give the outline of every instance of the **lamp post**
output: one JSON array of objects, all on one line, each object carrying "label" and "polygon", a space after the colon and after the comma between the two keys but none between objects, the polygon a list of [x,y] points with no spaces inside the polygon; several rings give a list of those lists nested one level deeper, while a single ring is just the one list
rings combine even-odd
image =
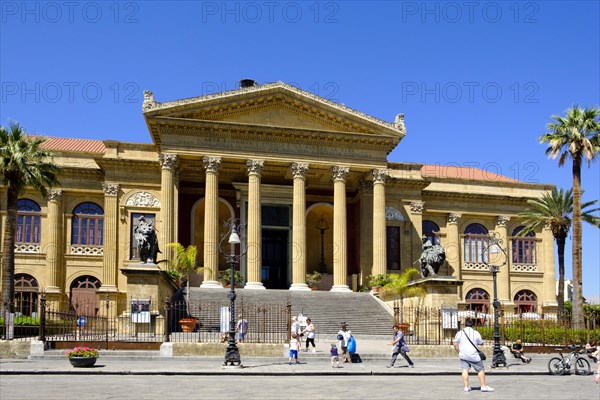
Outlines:
[{"label": "lamp post", "polygon": [[320,230],[321,238],[321,253],[319,265],[319,272],[324,273],[326,272],[326,266],[324,252],[324,234],[327,229],[329,229],[329,226],[323,215],[322,215],[318,222],[316,226],[316,228]]},{"label": "lamp post", "polygon": [[[226,349],[224,367],[231,366],[241,367],[241,360],[235,337],[235,301],[236,297],[235,290],[235,266],[246,253],[247,249],[245,234],[245,225],[241,225],[239,219],[232,218],[224,222],[224,226],[228,231],[221,239],[219,243],[219,250],[225,257],[230,266],[231,272],[230,290],[228,296],[230,303],[229,340]],[[229,249],[224,248],[226,240],[224,239],[228,239]],[[239,244],[239,253],[236,254],[236,249]]]},{"label": "lamp post", "polygon": [[502,366],[507,367],[507,362],[504,353],[501,348],[500,344],[499,323],[498,319],[499,315],[498,311],[500,304],[497,295],[497,274],[502,266],[507,265],[508,254],[502,246],[503,241],[496,232],[490,232],[486,247],[484,249],[483,258],[483,262],[488,266],[493,278],[493,299],[494,313],[494,326],[493,337],[494,341],[492,363],[492,368],[494,368]]}]

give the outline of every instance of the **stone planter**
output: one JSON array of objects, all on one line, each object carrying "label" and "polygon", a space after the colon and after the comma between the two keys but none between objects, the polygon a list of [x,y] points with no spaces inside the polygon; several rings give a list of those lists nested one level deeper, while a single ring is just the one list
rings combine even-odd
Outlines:
[{"label": "stone planter", "polygon": [[68,357],[69,361],[73,367],[90,367],[94,366],[98,358],[94,357]]}]

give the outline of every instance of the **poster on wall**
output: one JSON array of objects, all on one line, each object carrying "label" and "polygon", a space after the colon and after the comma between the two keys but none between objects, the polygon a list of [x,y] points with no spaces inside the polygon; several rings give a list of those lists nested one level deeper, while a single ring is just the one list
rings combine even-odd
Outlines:
[{"label": "poster on wall", "polygon": [[150,309],[151,299],[131,299],[131,321],[134,323],[150,323]]}]

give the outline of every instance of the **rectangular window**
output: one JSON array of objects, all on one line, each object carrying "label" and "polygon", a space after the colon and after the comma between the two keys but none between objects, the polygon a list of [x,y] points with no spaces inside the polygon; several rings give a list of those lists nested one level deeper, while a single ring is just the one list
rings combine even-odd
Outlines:
[{"label": "rectangular window", "polygon": [[130,260],[139,260],[139,254],[137,246],[137,240],[135,239],[134,232],[138,225],[140,218],[143,217],[148,223],[152,222],[153,226],[155,221],[155,214],[132,213],[131,216],[130,241]]},{"label": "rectangular window", "polygon": [[386,229],[386,238],[387,242],[386,246],[387,270],[401,270],[400,245],[400,227],[394,226],[387,226]]}]

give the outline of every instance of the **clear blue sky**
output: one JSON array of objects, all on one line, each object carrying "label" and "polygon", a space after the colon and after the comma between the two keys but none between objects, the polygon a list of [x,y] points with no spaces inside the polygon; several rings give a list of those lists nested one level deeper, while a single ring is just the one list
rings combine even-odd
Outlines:
[{"label": "clear blue sky", "polygon": [[[433,1],[364,2],[356,1],[273,1],[235,2],[85,1],[69,2],[0,1],[1,34],[0,39],[0,124],[18,121],[32,133],[53,136],[151,142],[141,112],[143,89],[152,89],[158,102],[235,89],[240,78],[251,78],[263,83],[281,80],[390,122],[400,111],[406,115],[407,136],[389,157],[391,161],[434,163],[478,167],[528,182],[549,183],[566,189],[572,185],[570,165],[559,169],[556,160],[548,160],[538,139],[552,114],[562,114],[571,105],[593,106],[600,105],[600,10],[598,1],[453,2]],[[600,291],[600,230],[584,225],[584,295],[597,302]],[[584,201],[600,198],[599,161],[583,169]],[[567,244],[566,277],[571,277],[570,240]]]}]

